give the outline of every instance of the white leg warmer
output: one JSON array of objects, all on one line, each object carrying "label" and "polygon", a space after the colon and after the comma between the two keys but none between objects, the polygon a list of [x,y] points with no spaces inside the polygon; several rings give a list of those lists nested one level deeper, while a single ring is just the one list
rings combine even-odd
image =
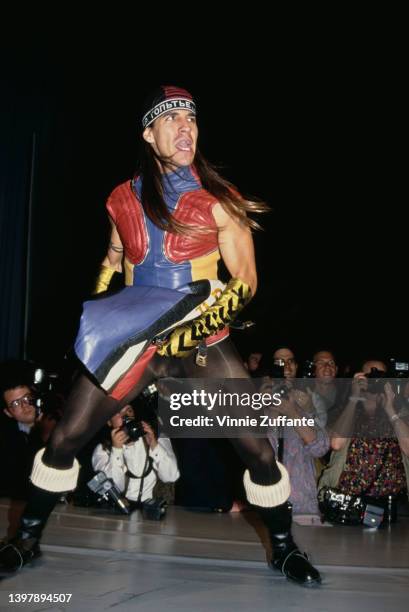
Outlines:
[{"label": "white leg warmer", "polygon": [[72,467],[67,469],[56,469],[45,465],[42,460],[45,449],[44,447],[36,454],[31,475],[31,481],[36,486],[47,491],[61,493],[75,489],[77,483],[79,470],[79,462],[75,459]]},{"label": "white leg warmer", "polygon": [[243,480],[246,493],[247,499],[251,504],[265,508],[275,507],[280,505],[287,501],[291,492],[289,477],[288,473],[284,465],[277,461],[277,465],[281,473],[281,478],[279,482],[275,484],[265,486],[256,484],[251,481],[249,471],[245,471]]}]

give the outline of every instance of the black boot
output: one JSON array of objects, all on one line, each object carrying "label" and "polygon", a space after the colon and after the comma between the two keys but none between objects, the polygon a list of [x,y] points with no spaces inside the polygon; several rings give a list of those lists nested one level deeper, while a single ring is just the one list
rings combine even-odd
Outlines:
[{"label": "black boot", "polygon": [[288,579],[304,586],[315,586],[321,582],[321,578],[319,572],[311,565],[306,554],[300,552],[291,535],[292,513],[292,505],[288,502],[272,508],[265,508],[257,507],[259,514],[269,531],[272,547],[273,556],[271,560],[271,566],[275,569],[282,572]]},{"label": "black boot", "polygon": [[30,488],[29,500],[20,523],[19,528],[15,537],[3,543],[0,547],[0,569],[6,570],[11,572],[19,570],[25,565],[41,555],[39,543],[42,532],[50,515],[56,504],[61,496],[61,493],[56,493],[43,490],[33,485]]}]

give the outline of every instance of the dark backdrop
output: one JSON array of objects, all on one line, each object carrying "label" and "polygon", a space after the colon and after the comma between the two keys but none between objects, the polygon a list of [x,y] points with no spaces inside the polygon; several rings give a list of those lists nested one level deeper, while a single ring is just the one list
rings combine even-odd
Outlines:
[{"label": "dark backdrop", "polygon": [[[240,333],[236,338],[242,349],[286,341],[306,355],[318,345],[332,346],[346,359],[370,353],[407,356],[405,294],[407,261],[405,224],[402,210],[406,203],[402,190],[403,160],[400,147],[400,83],[379,61],[360,61],[355,58],[300,57],[264,64],[262,72],[237,67],[234,56],[199,62],[194,69],[181,62],[164,62],[148,67],[128,53],[116,56],[92,51],[64,56],[45,47],[33,46],[29,54],[12,53],[3,72],[1,195],[1,358],[22,355],[24,343],[24,304],[28,270],[30,274],[27,355],[55,367],[73,343],[82,300],[88,294],[106,247],[109,232],[103,203],[114,186],[132,175],[137,152],[138,111],[142,98],[153,85],[172,82],[190,88],[198,101],[201,148],[210,159],[224,166],[222,172],[245,192],[264,198],[273,210],[261,220],[264,231],[255,236],[260,288],[247,313],[258,322],[252,333]],[[32,241],[27,263],[28,204],[32,179]]]}]

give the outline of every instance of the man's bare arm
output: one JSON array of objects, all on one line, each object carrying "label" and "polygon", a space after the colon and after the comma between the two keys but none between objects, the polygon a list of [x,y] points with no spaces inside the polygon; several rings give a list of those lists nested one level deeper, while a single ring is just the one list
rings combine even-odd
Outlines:
[{"label": "man's bare arm", "polygon": [[250,286],[253,297],[257,288],[257,276],[253,240],[250,230],[228,215],[220,204],[216,204],[213,209],[213,214],[218,230],[218,238],[220,251],[224,262],[232,278],[238,278]]},{"label": "man's bare arm", "polygon": [[122,265],[123,255],[123,246],[116,227],[112,220],[110,218],[111,226],[111,232],[110,241],[107,253],[101,265],[94,289],[93,293],[98,294],[107,291],[113,275],[116,272],[122,273],[123,269]]}]

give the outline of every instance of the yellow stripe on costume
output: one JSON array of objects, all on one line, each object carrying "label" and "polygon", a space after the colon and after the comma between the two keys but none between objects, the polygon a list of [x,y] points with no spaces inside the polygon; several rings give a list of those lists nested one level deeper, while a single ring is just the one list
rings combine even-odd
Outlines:
[{"label": "yellow stripe on costume", "polygon": [[217,265],[220,258],[220,253],[218,249],[207,255],[196,258],[191,260],[191,269],[192,281],[195,281],[205,279],[218,279],[217,270]]},{"label": "yellow stripe on costume", "polygon": [[249,286],[239,279],[232,278],[229,282],[214,304],[198,317],[191,321],[177,327],[172,331],[170,335],[157,350],[157,353],[162,356],[175,357],[184,357],[194,350],[200,341],[221,330],[229,323],[233,320],[238,313],[251,299],[251,290]]},{"label": "yellow stripe on costume", "polygon": [[128,286],[132,286],[134,281],[134,264],[132,264],[125,256],[123,264],[124,265],[125,281],[125,285]]},{"label": "yellow stripe on costume", "polygon": [[115,272],[115,270],[108,266],[101,265],[100,268],[98,278],[97,278],[93,294],[98,294],[104,292],[108,290],[111,279]]}]

